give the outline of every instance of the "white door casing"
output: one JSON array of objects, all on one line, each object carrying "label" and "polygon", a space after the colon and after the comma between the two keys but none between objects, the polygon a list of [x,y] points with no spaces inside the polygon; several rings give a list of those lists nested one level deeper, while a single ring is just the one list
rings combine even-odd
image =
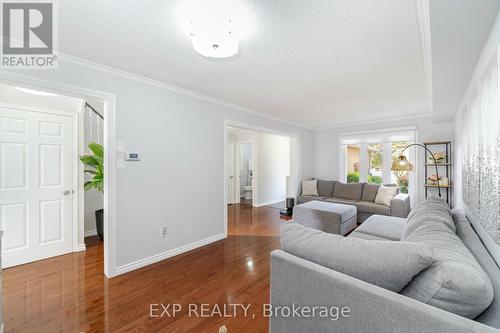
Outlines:
[{"label": "white door casing", "polygon": [[235,152],[235,142],[229,142],[226,146],[226,153],[228,157],[226,161],[228,166],[226,166],[227,170],[228,182],[227,197],[228,195],[227,202],[228,204],[232,204],[236,203],[235,196],[235,157],[236,159]]},{"label": "white door casing", "polygon": [[9,267],[71,252],[73,243],[73,172],[75,157],[73,151],[73,116],[21,110],[0,107],[0,227],[4,232],[2,244],[2,267]]}]

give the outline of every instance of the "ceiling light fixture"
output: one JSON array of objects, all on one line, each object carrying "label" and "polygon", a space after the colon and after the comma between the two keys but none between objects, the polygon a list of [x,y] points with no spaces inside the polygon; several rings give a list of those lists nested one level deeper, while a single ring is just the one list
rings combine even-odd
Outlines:
[{"label": "ceiling light fixture", "polygon": [[182,2],[179,8],[178,17],[183,28],[190,36],[193,48],[200,54],[209,58],[225,58],[233,56],[237,54],[239,50],[239,40],[250,33],[251,21],[249,13],[247,9],[241,1],[237,0],[187,0]]},{"label": "ceiling light fixture", "polygon": [[58,96],[57,94],[48,92],[42,91],[26,88],[20,87],[16,87],[17,90],[26,93],[41,96],[45,96],[49,97]]}]

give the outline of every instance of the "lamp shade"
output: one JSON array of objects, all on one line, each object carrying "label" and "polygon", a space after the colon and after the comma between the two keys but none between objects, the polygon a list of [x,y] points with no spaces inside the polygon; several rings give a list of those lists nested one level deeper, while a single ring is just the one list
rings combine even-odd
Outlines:
[{"label": "lamp shade", "polygon": [[414,166],[407,160],[406,156],[402,155],[400,155],[398,159],[392,163],[391,170],[394,171],[414,171]]}]

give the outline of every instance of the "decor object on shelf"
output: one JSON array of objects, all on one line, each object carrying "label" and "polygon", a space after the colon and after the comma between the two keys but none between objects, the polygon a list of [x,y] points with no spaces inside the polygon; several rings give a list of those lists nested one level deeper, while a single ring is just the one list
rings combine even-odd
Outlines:
[{"label": "decor object on shelf", "polygon": [[[84,183],[84,188],[86,191],[90,190],[94,188],[102,193],[104,190],[104,163],[103,165],[104,150],[103,146],[99,144],[94,142],[89,142],[88,147],[93,154],[81,156],[80,159],[84,165],[90,168],[83,171],[92,175],[93,175],[92,179]],[[103,213],[104,213],[103,209],[100,209],[95,212],[96,222],[96,228],[99,238],[103,241],[103,222],[104,218]]]},{"label": "decor object on shelf", "polygon": [[433,158],[432,156],[430,156],[427,158],[429,162],[430,163],[434,163],[434,161],[435,158],[436,163],[440,164],[445,163],[446,159],[446,154],[443,152],[436,152],[432,153],[434,154],[434,160]]},{"label": "decor object on shelf", "polygon": [[[393,171],[414,171],[414,168],[412,164],[407,160],[406,156],[403,155],[403,152],[410,147],[415,146],[421,147],[423,148],[430,153],[434,162],[435,166],[436,176],[439,180],[439,176],[437,164],[438,164],[434,156],[434,155],[425,145],[421,144],[411,144],[403,148],[403,149],[400,153],[399,159],[394,162],[393,163],[391,169]],[[438,181],[437,183],[438,193],[439,197],[441,197],[441,187]]]},{"label": "decor object on shelf", "polygon": [[[427,177],[427,181],[426,184],[429,185],[437,185],[438,181],[439,181],[443,178],[436,176],[438,175],[432,175]],[[441,182],[439,185],[442,186]]]}]

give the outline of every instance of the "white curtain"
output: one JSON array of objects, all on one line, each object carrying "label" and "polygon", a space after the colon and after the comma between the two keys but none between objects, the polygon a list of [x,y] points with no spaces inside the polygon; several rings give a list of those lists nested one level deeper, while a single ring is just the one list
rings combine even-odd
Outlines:
[{"label": "white curtain", "polygon": [[463,147],[462,176],[463,200],[470,210],[479,220],[483,226],[496,242],[500,244],[500,103],[498,54],[496,52],[471,95],[463,112]]}]

